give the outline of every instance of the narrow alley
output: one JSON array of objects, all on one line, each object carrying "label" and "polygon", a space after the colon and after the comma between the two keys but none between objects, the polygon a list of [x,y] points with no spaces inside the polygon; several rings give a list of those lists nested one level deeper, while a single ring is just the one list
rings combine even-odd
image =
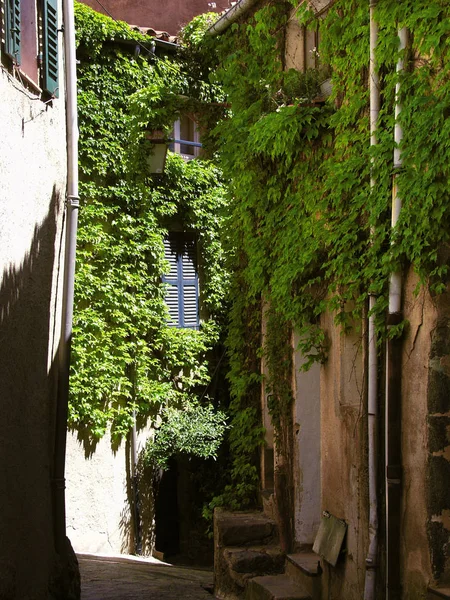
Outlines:
[{"label": "narrow alley", "polygon": [[175,566],[150,558],[144,558],[120,556],[101,556],[85,554],[79,554],[78,558],[81,576],[81,600],[207,600],[212,598],[213,572],[192,568]]}]

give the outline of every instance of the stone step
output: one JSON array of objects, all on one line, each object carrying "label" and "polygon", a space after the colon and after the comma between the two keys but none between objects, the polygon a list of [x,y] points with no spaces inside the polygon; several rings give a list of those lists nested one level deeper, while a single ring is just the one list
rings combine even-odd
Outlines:
[{"label": "stone step", "polygon": [[273,546],[259,546],[257,547],[252,547],[224,548],[224,557],[228,564],[230,569],[238,573],[252,573],[255,575],[283,573],[284,569],[284,560],[285,556],[280,548]]},{"label": "stone step", "polygon": [[216,543],[220,546],[250,546],[261,544],[275,543],[277,540],[277,533],[275,521],[260,512],[232,512],[216,509],[214,514],[215,528],[215,537]]},{"label": "stone step", "polygon": [[224,548],[222,552],[221,571],[215,574],[216,584],[219,596],[223,598],[227,597],[234,597],[238,598],[244,595],[246,585],[248,580],[260,575],[284,573],[284,561],[285,557],[280,548],[262,546],[264,547],[252,547]]},{"label": "stone step", "polygon": [[427,600],[438,600],[445,599],[450,600],[450,587],[438,587],[434,588],[428,588],[428,593]]},{"label": "stone step", "polygon": [[321,596],[321,578],[322,570],[319,556],[315,553],[311,551],[303,552],[287,555],[286,559],[285,574],[295,582],[304,588],[309,594],[313,600],[320,600]]},{"label": "stone step", "polygon": [[269,575],[256,577],[248,581],[246,589],[245,600],[311,600],[311,596],[299,585],[285,575]]}]

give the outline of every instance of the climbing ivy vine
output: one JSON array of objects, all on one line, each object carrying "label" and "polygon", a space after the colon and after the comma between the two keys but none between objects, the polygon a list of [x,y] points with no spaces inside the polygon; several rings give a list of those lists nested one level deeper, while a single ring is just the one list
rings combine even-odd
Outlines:
[{"label": "climbing ivy vine", "polygon": [[[75,328],[72,423],[89,422],[97,436],[111,423],[119,435],[129,427],[133,407],[148,415],[162,406],[179,406],[209,381],[206,357],[219,336],[227,279],[222,266],[225,259],[232,274],[227,342],[232,423],[228,435],[231,463],[228,484],[211,505],[248,506],[257,500],[259,452],[263,437],[260,414],[261,358],[266,359],[270,408],[275,426],[287,418],[292,402],[290,374],[291,330],[296,329],[307,368],[315,361],[327,360],[327,340],[320,326],[321,315],[330,311],[344,331],[360,321],[370,293],[377,295],[376,314],[380,340],[386,333],[384,323],[389,275],[393,270],[413,268],[434,294],[443,289],[448,271],[446,259],[450,228],[449,175],[450,53],[450,6],[448,0],[379,0],[374,14],[380,29],[377,54],[381,83],[381,103],[376,148],[369,145],[369,3],[365,0],[336,0],[318,17],[311,2],[266,1],[217,38],[204,34],[213,17],[199,17],[185,29],[185,55],[180,61],[155,60],[110,43],[111,39],[146,43],[140,35],[78,6],[81,97],[83,196],[88,199],[83,214]],[[168,328],[160,279],[165,267],[162,242],[169,220],[184,215],[187,225],[201,232],[202,248],[208,254],[205,301],[213,318],[199,333]],[[164,179],[150,182],[142,166],[149,149],[144,127],[168,128],[180,110],[200,116],[207,154],[217,162],[184,162],[171,154]],[[302,73],[285,65],[286,29],[292,20],[320,33],[316,68]],[[395,85],[401,81],[402,169],[395,173],[403,208],[396,229],[391,232],[390,215],[393,175]],[[404,73],[397,74],[398,28],[404,26],[412,32]],[[320,84],[331,76],[332,96],[323,97]],[[267,327],[262,337],[262,311],[267,311]],[[182,371],[183,387],[173,385]],[[219,163],[227,188],[220,181]],[[400,334],[404,324],[390,331]]]},{"label": "climbing ivy vine", "polygon": [[[191,76],[188,61],[183,53],[171,57],[154,55],[151,41],[124,23],[114,21],[80,4],[76,4],[80,140],[80,193],[82,200],[79,226],[70,402],[70,424],[88,431],[95,440],[111,428],[113,439],[119,440],[128,433],[136,417],[139,422],[149,420],[156,427],[155,450],[148,449],[147,455],[164,468],[168,457],[177,452],[209,457],[215,456],[226,426],[224,414],[218,398],[211,398],[211,378],[218,366],[228,282],[228,276],[224,265],[225,253],[220,236],[227,201],[220,171],[209,159],[187,161],[169,151],[164,174],[151,178],[148,167],[148,157],[153,150],[145,132],[150,129],[160,129],[168,134],[181,113],[193,113],[215,98],[214,86]],[[165,259],[163,241],[171,229],[195,233],[201,258],[201,308],[204,319],[199,330],[169,327],[162,276],[168,272],[168,263]],[[189,432],[182,426],[187,413],[191,416]]]},{"label": "climbing ivy vine", "polygon": [[[377,295],[376,314],[380,340],[387,334],[384,323],[390,272],[414,268],[422,285],[429,285],[433,294],[445,288],[450,227],[450,147],[448,143],[450,104],[450,3],[445,0],[379,0],[374,14],[380,29],[376,52],[381,82],[381,104],[376,147],[370,149],[369,112],[369,3],[365,0],[338,0],[330,4],[326,13],[316,16],[312,2],[266,2],[215,39],[214,60],[220,63],[215,75],[222,85],[231,109],[215,130],[221,166],[230,184],[230,229],[234,248],[233,281],[234,291],[228,340],[233,419],[232,437],[240,442],[233,448],[234,466],[230,486],[216,503],[234,504],[233,485],[245,487],[244,505],[256,480],[256,462],[250,462],[261,440],[259,426],[260,357],[265,356],[268,372],[267,383],[274,426],[290,413],[292,403],[290,369],[285,369],[291,349],[290,328],[297,329],[307,369],[313,361],[326,361],[327,343],[319,321],[325,311],[331,312],[344,331],[360,322],[370,293]],[[304,73],[285,67],[286,29],[292,19],[311,30],[319,30],[320,46],[314,50],[320,64]],[[394,175],[404,205],[396,229],[391,231],[390,217],[393,177],[395,83],[401,82],[399,123],[403,126],[402,168]],[[405,55],[407,67],[401,75],[395,72],[399,54],[398,27],[408,27],[411,41]],[[262,340],[259,320],[262,306],[270,307],[266,334]],[[332,94],[325,99],[319,86],[331,73]],[[406,323],[390,330],[392,334],[400,334]],[[287,332],[283,342],[279,341],[281,331]],[[205,49],[212,47],[207,37]]]}]

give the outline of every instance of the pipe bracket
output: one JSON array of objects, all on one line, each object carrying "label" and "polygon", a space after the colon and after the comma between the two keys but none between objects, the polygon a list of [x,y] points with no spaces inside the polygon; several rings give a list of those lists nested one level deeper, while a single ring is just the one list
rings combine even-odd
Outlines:
[{"label": "pipe bracket", "polygon": [[67,195],[66,202],[66,204],[74,208],[75,208],[79,207],[80,203],[80,199],[79,196],[73,195]]},{"label": "pipe bracket", "polygon": [[386,478],[393,483],[400,482],[402,478],[402,469],[401,465],[387,465],[386,468]]},{"label": "pipe bracket", "polygon": [[403,320],[403,316],[402,312],[394,312],[392,313],[388,313],[386,322],[388,326],[392,326],[400,324]]},{"label": "pipe bracket", "polygon": [[52,480],[53,486],[54,484],[55,489],[62,490],[64,490],[66,487],[66,479],[64,478],[53,478]]}]

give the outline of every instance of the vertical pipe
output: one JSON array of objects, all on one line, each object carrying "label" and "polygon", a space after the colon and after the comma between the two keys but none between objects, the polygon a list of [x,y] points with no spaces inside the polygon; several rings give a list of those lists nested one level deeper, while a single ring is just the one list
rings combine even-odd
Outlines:
[{"label": "vertical pipe", "polygon": [[69,385],[70,351],[72,331],[76,241],[79,203],[78,192],[78,139],[75,36],[73,0],[63,0],[64,46],[66,91],[67,163],[66,234],[65,247],[61,333],[58,354],[58,377],[54,457],[53,484],[55,529],[55,547],[58,554],[64,554],[66,545],[65,482],[65,463]]},{"label": "vertical pipe", "polygon": [[138,464],[137,441],[136,414],[136,410],[133,408],[133,425],[131,433],[131,447],[132,469],[133,504],[134,524],[134,544],[135,554],[140,555],[142,554],[142,545],[141,527],[140,506],[139,489],[138,480],[138,473],[137,468]]},{"label": "vertical pipe", "polygon": [[[378,399],[378,368],[377,345],[374,310],[376,303],[376,297],[370,294],[369,301],[368,338],[368,468],[369,490],[369,546],[366,561],[366,568],[364,600],[375,600],[376,575],[378,552],[378,514],[377,481]],[[374,17],[374,13],[376,6],[376,0],[370,0],[370,54],[369,77],[370,101],[370,144],[374,147],[377,143],[377,125],[380,108],[380,86],[375,54],[378,37],[378,26]],[[371,189],[375,187],[375,180],[371,174]]]},{"label": "vertical pipe", "polygon": [[[386,508],[386,596],[387,600],[401,600],[401,564],[400,560],[401,524],[401,491],[402,467],[401,444],[401,372],[402,344],[398,336],[392,339],[388,338],[386,349]],[[393,229],[396,227],[401,209],[401,199],[398,193],[397,180],[398,169],[402,166],[401,150],[400,146],[403,138],[403,131],[398,119],[402,109],[400,96],[401,90],[400,76],[404,69],[404,56],[408,41],[408,30],[402,27],[399,31],[399,49],[400,55],[397,64],[397,73],[399,78],[396,85],[395,116],[395,125],[394,136],[396,146],[394,152],[394,174],[391,224]],[[401,272],[397,271],[391,274],[389,290],[389,300],[388,329],[402,321],[401,303],[402,299],[401,292],[402,281]]]}]

